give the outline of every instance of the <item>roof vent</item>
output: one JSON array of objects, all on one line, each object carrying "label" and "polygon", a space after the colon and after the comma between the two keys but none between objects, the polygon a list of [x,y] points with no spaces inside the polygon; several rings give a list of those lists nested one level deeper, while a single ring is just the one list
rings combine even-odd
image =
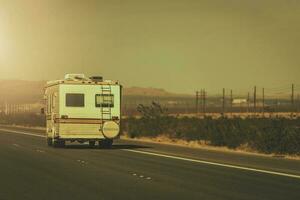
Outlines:
[{"label": "roof vent", "polygon": [[65,76],[65,80],[71,80],[76,81],[87,80],[84,74],[66,74]]},{"label": "roof vent", "polygon": [[91,76],[90,79],[91,81],[96,82],[102,82],[103,81],[103,77],[101,76]]}]

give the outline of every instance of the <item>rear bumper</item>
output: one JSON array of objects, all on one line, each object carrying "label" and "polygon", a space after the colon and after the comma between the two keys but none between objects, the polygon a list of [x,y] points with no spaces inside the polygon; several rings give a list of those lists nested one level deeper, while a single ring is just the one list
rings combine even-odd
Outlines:
[{"label": "rear bumper", "polygon": [[95,138],[78,137],[71,137],[65,138],[67,137],[61,137],[58,136],[54,138],[57,139],[65,141],[69,141],[73,142],[77,141],[81,142],[94,141],[100,141],[105,139],[104,137],[102,138],[97,138],[93,137]]},{"label": "rear bumper", "polygon": [[66,135],[62,134],[58,134],[55,138],[59,139],[70,140],[79,139],[94,140],[98,140],[105,139],[105,138],[102,134],[100,135],[88,135],[84,134],[78,135],[69,135],[71,134]]},{"label": "rear bumper", "polygon": [[[52,136],[50,132],[49,131],[48,136],[51,137],[57,138],[64,140],[100,140],[105,139],[105,137],[100,129],[101,128],[101,124],[97,123],[56,123],[55,126],[55,132]],[[120,133],[115,137],[115,138],[119,138]]]}]

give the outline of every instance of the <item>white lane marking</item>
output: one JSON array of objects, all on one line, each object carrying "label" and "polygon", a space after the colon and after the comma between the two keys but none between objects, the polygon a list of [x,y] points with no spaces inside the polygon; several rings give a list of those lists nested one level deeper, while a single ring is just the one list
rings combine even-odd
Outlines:
[{"label": "white lane marking", "polygon": [[42,135],[29,133],[27,132],[17,131],[6,129],[0,129],[0,131],[3,131],[11,133],[15,133],[19,134],[32,136],[45,138],[47,136]]},{"label": "white lane marking", "polygon": [[77,160],[77,162],[79,162],[81,164],[86,164],[89,163],[83,160]]},{"label": "white lane marking", "polygon": [[148,176],[145,176],[141,174],[139,175],[135,173],[131,172],[131,175],[139,178],[147,180],[151,180],[152,178]]},{"label": "white lane marking", "polygon": [[[300,175],[296,175],[292,174],[278,172],[266,170],[257,169],[248,167],[243,167],[234,165],[218,163],[216,162],[212,162],[200,160],[192,159],[181,157],[168,155],[156,153],[149,152],[136,150],[127,149],[123,149],[121,150],[131,152],[138,153],[148,155],[156,156],[160,157],[169,158],[173,159],[186,161],[204,164],[218,166],[230,168],[243,170],[257,172],[274,175],[282,176],[300,179]],[[5,129],[0,129],[0,131],[6,131],[8,132],[20,134],[32,136],[45,138],[46,136],[35,134],[28,133],[26,132],[9,130]]]},{"label": "white lane marking", "polygon": [[13,144],[13,146],[17,147],[21,146],[17,144]]},{"label": "white lane marking", "polygon": [[185,161],[191,162],[204,164],[217,166],[230,168],[242,170],[250,171],[268,174],[282,176],[300,179],[300,175],[296,175],[292,174],[278,172],[266,170],[252,168],[248,167],[244,167],[228,164],[224,164],[215,162],[211,162],[202,160],[199,160],[181,157],[168,155],[158,153],[154,153],[150,152],[135,150],[127,149],[123,149],[121,150],[131,152],[148,155],[161,157],[168,158]]},{"label": "white lane marking", "polygon": [[45,151],[37,149],[35,150],[40,153],[44,153]]}]

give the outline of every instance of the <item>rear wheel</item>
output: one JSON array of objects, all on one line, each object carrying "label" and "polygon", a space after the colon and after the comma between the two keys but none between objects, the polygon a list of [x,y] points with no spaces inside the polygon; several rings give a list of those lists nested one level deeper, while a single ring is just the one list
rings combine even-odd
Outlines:
[{"label": "rear wheel", "polygon": [[61,148],[65,146],[65,141],[63,140],[57,139],[53,141],[53,146],[56,147]]},{"label": "rear wheel", "polygon": [[47,138],[47,144],[48,146],[52,146],[54,144],[52,142],[52,138]]},{"label": "rear wheel", "polygon": [[95,146],[95,141],[89,141],[89,147],[92,148]]},{"label": "rear wheel", "polygon": [[103,139],[105,140],[100,140],[99,143],[99,147],[103,149],[110,149],[112,147],[113,141],[112,139]]}]

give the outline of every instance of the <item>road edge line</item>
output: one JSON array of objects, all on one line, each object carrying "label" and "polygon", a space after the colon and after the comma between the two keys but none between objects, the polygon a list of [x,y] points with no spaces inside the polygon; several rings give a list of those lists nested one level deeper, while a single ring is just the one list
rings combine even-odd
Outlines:
[{"label": "road edge line", "polygon": [[6,129],[1,129],[0,127],[0,131],[5,131],[3,132],[7,131],[5,132],[16,133],[17,134],[26,135],[38,137],[46,138],[46,136],[37,134],[27,133],[29,132],[18,131]]},{"label": "road edge line", "polygon": [[174,159],[178,160],[187,161],[191,162],[204,164],[216,166],[229,168],[242,170],[256,172],[267,174],[275,175],[280,176],[288,177],[293,178],[300,179],[300,175],[297,175],[280,172],[271,171],[267,170],[259,169],[248,167],[236,166],[238,165],[225,164],[214,162],[207,161],[194,159],[187,158],[176,156],[169,155],[157,153],[150,152],[144,151],[135,150],[127,149],[121,149],[124,151],[138,153],[146,155],[149,155],[161,157]]}]

